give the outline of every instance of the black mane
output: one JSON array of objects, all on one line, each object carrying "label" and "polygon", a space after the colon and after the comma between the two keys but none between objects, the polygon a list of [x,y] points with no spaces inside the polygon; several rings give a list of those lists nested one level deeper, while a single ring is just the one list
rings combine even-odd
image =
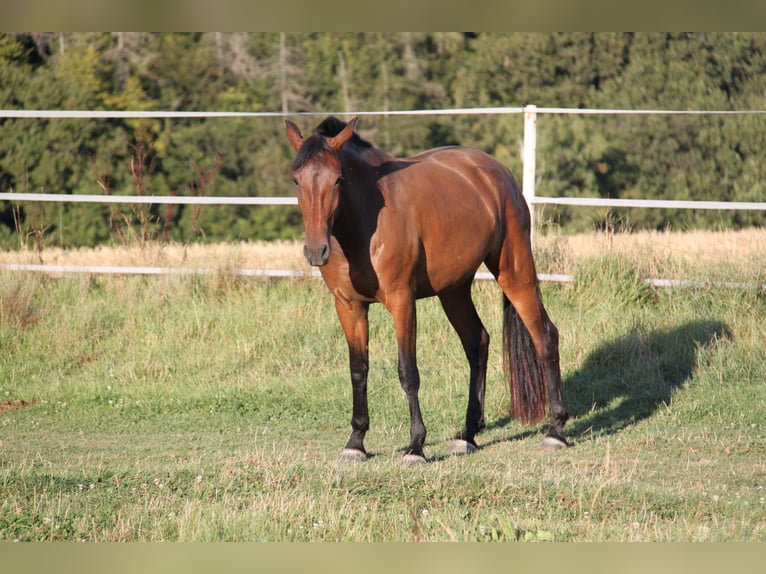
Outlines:
[{"label": "black mane", "polygon": [[[297,170],[321,152],[326,151],[335,155],[335,151],[327,144],[325,138],[330,138],[336,136],[346,127],[347,123],[340,120],[333,116],[329,116],[316,127],[311,135],[305,139],[293,162],[292,167],[293,171]],[[372,147],[372,144],[363,139],[355,132],[350,141],[359,147]]]}]

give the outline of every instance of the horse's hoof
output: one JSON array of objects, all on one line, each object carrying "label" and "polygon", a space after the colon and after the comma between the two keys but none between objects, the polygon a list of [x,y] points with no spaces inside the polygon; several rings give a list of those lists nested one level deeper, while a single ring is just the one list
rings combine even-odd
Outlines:
[{"label": "horse's hoof", "polygon": [[565,441],[559,438],[551,436],[546,436],[543,440],[541,445],[543,449],[553,451],[563,449],[569,446]]},{"label": "horse's hoof", "polygon": [[416,465],[423,464],[427,462],[425,456],[409,453],[404,455],[402,459],[403,462],[408,465]]},{"label": "horse's hoof", "polygon": [[449,453],[453,455],[463,455],[470,454],[474,453],[477,449],[476,445],[462,439],[455,439],[449,449]]},{"label": "horse's hoof", "polygon": [[367,454],[363,451],[355,449],[345,448],[341,453],[338,458],[338,462],[359,462],[367,460]]}]

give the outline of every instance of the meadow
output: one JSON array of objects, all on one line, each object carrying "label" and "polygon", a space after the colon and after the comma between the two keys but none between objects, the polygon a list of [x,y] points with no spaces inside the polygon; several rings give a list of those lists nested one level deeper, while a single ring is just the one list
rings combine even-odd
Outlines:
[{"label": "meadow", "polygon": [[[244,278],[226,273],[237,266],[304,268],[297,243],[106,249],[1,253],[0,262],[201,265],[220,269],[219,274],[154,276],[46,275],[0,270],[0,541],[766,541],[766,291],[766,232],[756,230],[742,233],[545,236],[535,244],[540,273],[573,273],[573,283],[543,283],[543,299],[560,332],[564,392],[572,418],[565,429],[574,447],[553,453],[539,449],[546,426],[526,427],[508,417],[508,393],[500,365],[501,298],[494,282],[476,282],[473,297],[492,338],[486,400],[487,429],[477,438],[481,448],[472,456],[449,456],[450,439],[462,425],[467,397],[467,365],[458,341],[435,299],[418,302],[422,409],[428,429],[427,464],[414,467],[400,463],[409,423],[405,397],[398,383],[392,321],[381,305],[371,309],[369,461],[353,464],[335,462],[350,430],[351,395],[346,348],[329,293],[320,280]],[[703,285],[670,289],[647,286],[646,277],[695,279]],[[706,282],[729,281],[750,285],[723,289]]]}]

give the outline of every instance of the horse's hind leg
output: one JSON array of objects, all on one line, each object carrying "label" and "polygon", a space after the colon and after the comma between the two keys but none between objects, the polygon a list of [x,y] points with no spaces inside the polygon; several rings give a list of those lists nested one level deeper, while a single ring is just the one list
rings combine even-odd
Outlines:
[{"label": "horse's hind leg", "polygon": [[[563,397],[559,360],[558,330],[549,317],[542,303],[530,249],[515,255],[523,262],[502,260],[499,266],[488,263],[506,297],[514,308],[508,312],[516,312],[530,335],[538,357],[542,364],[544,378],[549,405],[550,417],[550,427],[543,445],[549,448],[560,448],[568,445],[563,433],[563,428],[569,417]],[[510,360],[523,360],[520,356]]]},{"label": "horse's hind leg", "polygon": [[537,284],[511,287],[509,299],[530,334],[535,348],[542,363],[549,404],[550,418],[550,427],[543,445],[549,448],[558,448],[569,445],[563,435],[563,428],[569,416],[563,398],[559,359],[559,342],[558,331],[545,310],[542,302]]},{"label": "horse's hind leg", "polygon": [[484,400],[489,340],[489,336],[478,315],[471,297],[471,283],[469,282],[455,290],[438,295],[445,313],[460,339],[470,366],[469,394],[464,428],[458,433],[450,452],[461,454],[473,452],[476,448],[474,437],[484,426]]}]

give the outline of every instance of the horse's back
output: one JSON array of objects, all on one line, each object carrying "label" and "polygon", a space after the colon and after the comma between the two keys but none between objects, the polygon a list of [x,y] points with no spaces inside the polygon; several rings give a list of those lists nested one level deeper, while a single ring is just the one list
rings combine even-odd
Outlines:
[{"label": "horse's back", "polygon": [[471,190],[484,197],[500,203],[510,200],[517,205],[526,206],[523,196],[516,180],[510,170],[498,160],[490,155],[478,149],[460,146],[447,146],[430,149],[410,158],[415,162],[421,165],[425,171],[430,171],[432,176],[438,172],[443,172],[447,177],[454,178],[454,183],[464,194]]},{"label": "horse's back", "polygon": [[[454,146],[428,150],[410,158],[408,167],[392,174],[384,184],[391,200],[397,207],[392,213],[397,221],[389,221],[392,227],[400,227],[399,236],[417,237],[421,253],[418,272],[419,291],[424,296],[455,286],[471,278],[479,266],[490,254],[497,252],[506,237],[509,219],[524,227],[524,217],[528,221],[528,212],[522,195],[510,171],[501,163],[487,154],[476,149]],[[401,220],[407,220],[410,224],[405,232],[401,226]]]},{"label": "horse's back", "polygon": [[411,158],[416,167],[411,174],[411,183],[408,187],[413,201],[427,204],[424,211],[431,217],[434,208],[443,213],[447,210],[452,210],[463,224],[484,221],[493,228],[509,218],[523,230],[529,230],[529,214],[527,205],[516,180],[510,170],[497,159],[478,149],[459,146],[448,146],[428,150]]}]

